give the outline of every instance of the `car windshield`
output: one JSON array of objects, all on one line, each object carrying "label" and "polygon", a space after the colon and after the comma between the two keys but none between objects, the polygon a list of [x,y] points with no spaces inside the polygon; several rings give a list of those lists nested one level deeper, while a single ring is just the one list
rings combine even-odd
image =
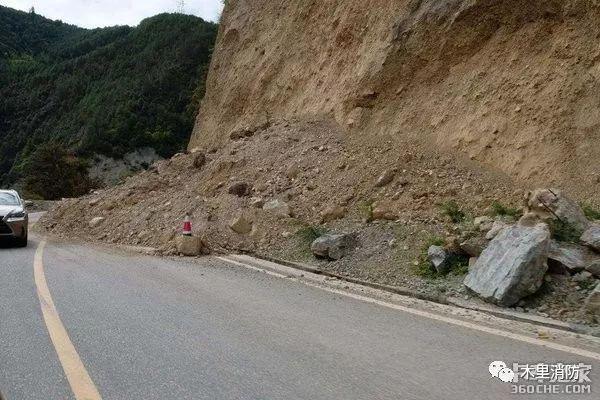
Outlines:
[{"label": "car windshield", "polygon": [[4,192],[0,192],[0,206],[14,206],[21,205],[17,196],[11,193]]}]

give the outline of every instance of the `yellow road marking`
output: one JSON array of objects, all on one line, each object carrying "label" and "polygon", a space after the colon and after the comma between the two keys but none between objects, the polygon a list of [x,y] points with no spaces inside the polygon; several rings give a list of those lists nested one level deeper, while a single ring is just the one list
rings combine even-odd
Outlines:
[{"label": "yellow road marking", "polygon": [[60,318],[51,296],[45,276],[43,262],[43,252],[47,242],[44,240],[39,244],[35,254],[34,263],[34,277],[41,306],[42,313],[52,342],[58,355],[61,364],[71,388],[77,400],[101,400],[101,396],[89,375],[69,337],[67,332]]},{"label": "yellow road marking", "polygon": [[[600,360],[600,353],[595,352],[547,341],[524,335],[473,323],[405,306],[384,301],[354,293],[312,283],[305,281],[300,281],[302,284],[332,293],[344,296],[365,302],[393,309],[426,318],[494,335],[548,348],[585,357],[591,359]],[[282,274],[234,260],[229,257],[215,257],[223,261],[253,270],[260,271],[279,278],[287,278],[287,276]]]}]

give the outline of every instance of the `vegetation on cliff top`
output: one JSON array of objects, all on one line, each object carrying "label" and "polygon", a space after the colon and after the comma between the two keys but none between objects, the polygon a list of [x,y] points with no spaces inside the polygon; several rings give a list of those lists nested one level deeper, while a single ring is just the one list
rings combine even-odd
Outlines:
[{"label": "vegetation on cliff top", "polygon": [[121,26],[89,30],[46,19],[34,13],[26,13],[0,6],[0,185],[9,185],[19,181],[28,194],[44,197],[75,196],[85,189],[85,177],[72,178],[79,184],[65,184],[61,193],[44,191],[45,184],[30,185],[33,164],[43,167],[49,149],[61,147],[65,166],[73,165],[76,173],[86,173],[80,161],[97,154],[119,157],[140,147],[154,147],[161,156],[169,156],[185,147],[193,126],[196,111],[204,92],[204,81],[217,31],[217,25],[193,16],[177,14],[161,14],[143,21],[136,27]]}]

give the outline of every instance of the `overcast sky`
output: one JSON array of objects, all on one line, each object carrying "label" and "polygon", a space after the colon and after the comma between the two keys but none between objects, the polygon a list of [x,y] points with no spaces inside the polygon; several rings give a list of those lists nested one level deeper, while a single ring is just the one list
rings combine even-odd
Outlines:
[{"label": "overcast sky", "polygon": [[[136,25],[143,19],[164,12],[173,12],[177,9],[179,0],[0,0],[0,5],[27,11],[34,5],[36,13],[52,19],[59,19],[65,22],[87,28],[102,27],[117,25]],[[196,15],[208,20],[216,21],[223,5],[221,0],[185,0],[185,13]]]}]

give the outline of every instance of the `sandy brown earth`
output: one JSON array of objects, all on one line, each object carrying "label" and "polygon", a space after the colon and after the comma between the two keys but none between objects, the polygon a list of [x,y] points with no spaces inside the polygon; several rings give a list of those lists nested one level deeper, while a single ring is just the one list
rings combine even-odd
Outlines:
[{"label": "sandy brown earth", "polygon": [[208,149],[223,145],[233,129],[262,123],[269,117],[324,116],[338,122],[345,134],[363,141],[364,145],[389,142],[391,157],[408,142],[437,149],[454,157],[462,157],[504,173],[528,187],[549,186],[561,187],[582,200],[595,201],[600,184],[600,54],[596,45],[600,32],[600,8],[595,0],[322,0],[287,0],[274,2],[269,0],[231,0],[226,7],[207,85],[207,91],[190,146]]}]

